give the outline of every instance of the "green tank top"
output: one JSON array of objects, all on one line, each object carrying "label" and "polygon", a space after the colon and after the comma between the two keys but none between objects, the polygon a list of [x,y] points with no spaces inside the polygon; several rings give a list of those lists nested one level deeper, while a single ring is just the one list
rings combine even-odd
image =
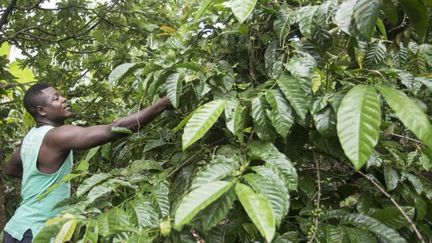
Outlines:
[{"label": "green tank top", "polygon": [[51,174],[40,172],[37,168],[37,160],[42,141],[45,135],[53,126],[46,125],[38,128],[32,128],[24,138],[21,145],[20,153],[23,169],[21,192],[21,196],[22,200],[14,215],[6,225],[4,230],[17,240],[22,240],[24,234],[28,229],[32,230],[33,238],[37,235],[47,220],[59,214],[63,208],[53,208],[57,203],[70,197],[70,183],[64,183],[54,190],[41,200],[38,200],[38,196],[42,194],[46,189],[60,180],[71,171],[73,157],[72,150],[59,170]]}]

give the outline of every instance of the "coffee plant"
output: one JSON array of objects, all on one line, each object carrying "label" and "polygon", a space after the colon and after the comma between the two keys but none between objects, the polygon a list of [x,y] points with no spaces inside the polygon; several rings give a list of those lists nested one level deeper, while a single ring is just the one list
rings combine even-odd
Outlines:
[{"label": "coffee plant", "polygon": [[[32,123],[21,104],[23,92],[31,80],[50,82],[66,94],[76,114],[71,123],[84,126],[105,123],[150,104],[162,96],[168,96],[174,108],[165,112],[150,124],[142,125],[140,131],[109,144],[78,153],[75,169],[59,183],[69,181],[75,186],[72,197],[56,206],[65,208],[62,214],[49,220],[34,242],[207,242],[430,242],[432,238],[432,126],[430,122],[432,81],[432,49],[429,22],[432,3],[426,0],[352,0],[344,1],[218,0],[116,1],[93,3],[81,0],[63,0],[53,9],[43,8],[40,1],[13,1],[1,4],[4,11],[0,24],[4,34],[0,36],[0,43],[16,45],[27,57],[16,61],[23,69],[13,68],[6,55],[2,56],[1,98],[0,109],[3,152],[6,156]],[[8,200],[3,204],[9,217],[18,202],[16,181],[4,179]],[[55,188],[57,184],[42,194],[40,199]],[[29,67],[35,75],[28,78]]]}]

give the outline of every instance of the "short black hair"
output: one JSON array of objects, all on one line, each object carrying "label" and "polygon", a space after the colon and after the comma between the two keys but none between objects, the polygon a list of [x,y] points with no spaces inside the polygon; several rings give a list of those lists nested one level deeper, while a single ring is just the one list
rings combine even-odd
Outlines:
[{"label": "short black hair", "polygon": [[33,85],[25,92],[24,99],[24,105],[27,111],[35,118],[36,118],[37,114],[37,106],[42,105],[44,105],[42,99],[40,99],[40,95],[42,94],[42,90],[46,89],[47,88],[52,87],[51,85],[44,83],[37,83]]}]

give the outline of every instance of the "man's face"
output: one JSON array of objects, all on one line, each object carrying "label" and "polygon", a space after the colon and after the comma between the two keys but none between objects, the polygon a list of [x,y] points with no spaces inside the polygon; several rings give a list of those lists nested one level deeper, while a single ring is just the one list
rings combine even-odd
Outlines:
[{"label": "man's face", "polygon": [[48,119],[49,120],[56,122],[63,121],[68,118],[72,115],[70,108],[65,98],[60,95],[57,90],[52,87],[48,87],[48,88],[42,90],[42,98],[44,101],[43,109],[44,117]]}]

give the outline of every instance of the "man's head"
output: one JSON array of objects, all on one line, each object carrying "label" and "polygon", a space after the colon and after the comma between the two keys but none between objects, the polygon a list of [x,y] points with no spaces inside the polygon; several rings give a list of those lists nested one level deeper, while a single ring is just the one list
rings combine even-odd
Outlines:
[{"label": "man's head", "polygon": [[46,119],[55,123],[61,123],[67,118],[71,116],[70,108],[66,101],[66,99],[59,94],[53,87],[47,84],[43,83],[37,83],[29,88],[26,92],[24,98],[24,105],[28,112],[33,116],[35,120]]}]

